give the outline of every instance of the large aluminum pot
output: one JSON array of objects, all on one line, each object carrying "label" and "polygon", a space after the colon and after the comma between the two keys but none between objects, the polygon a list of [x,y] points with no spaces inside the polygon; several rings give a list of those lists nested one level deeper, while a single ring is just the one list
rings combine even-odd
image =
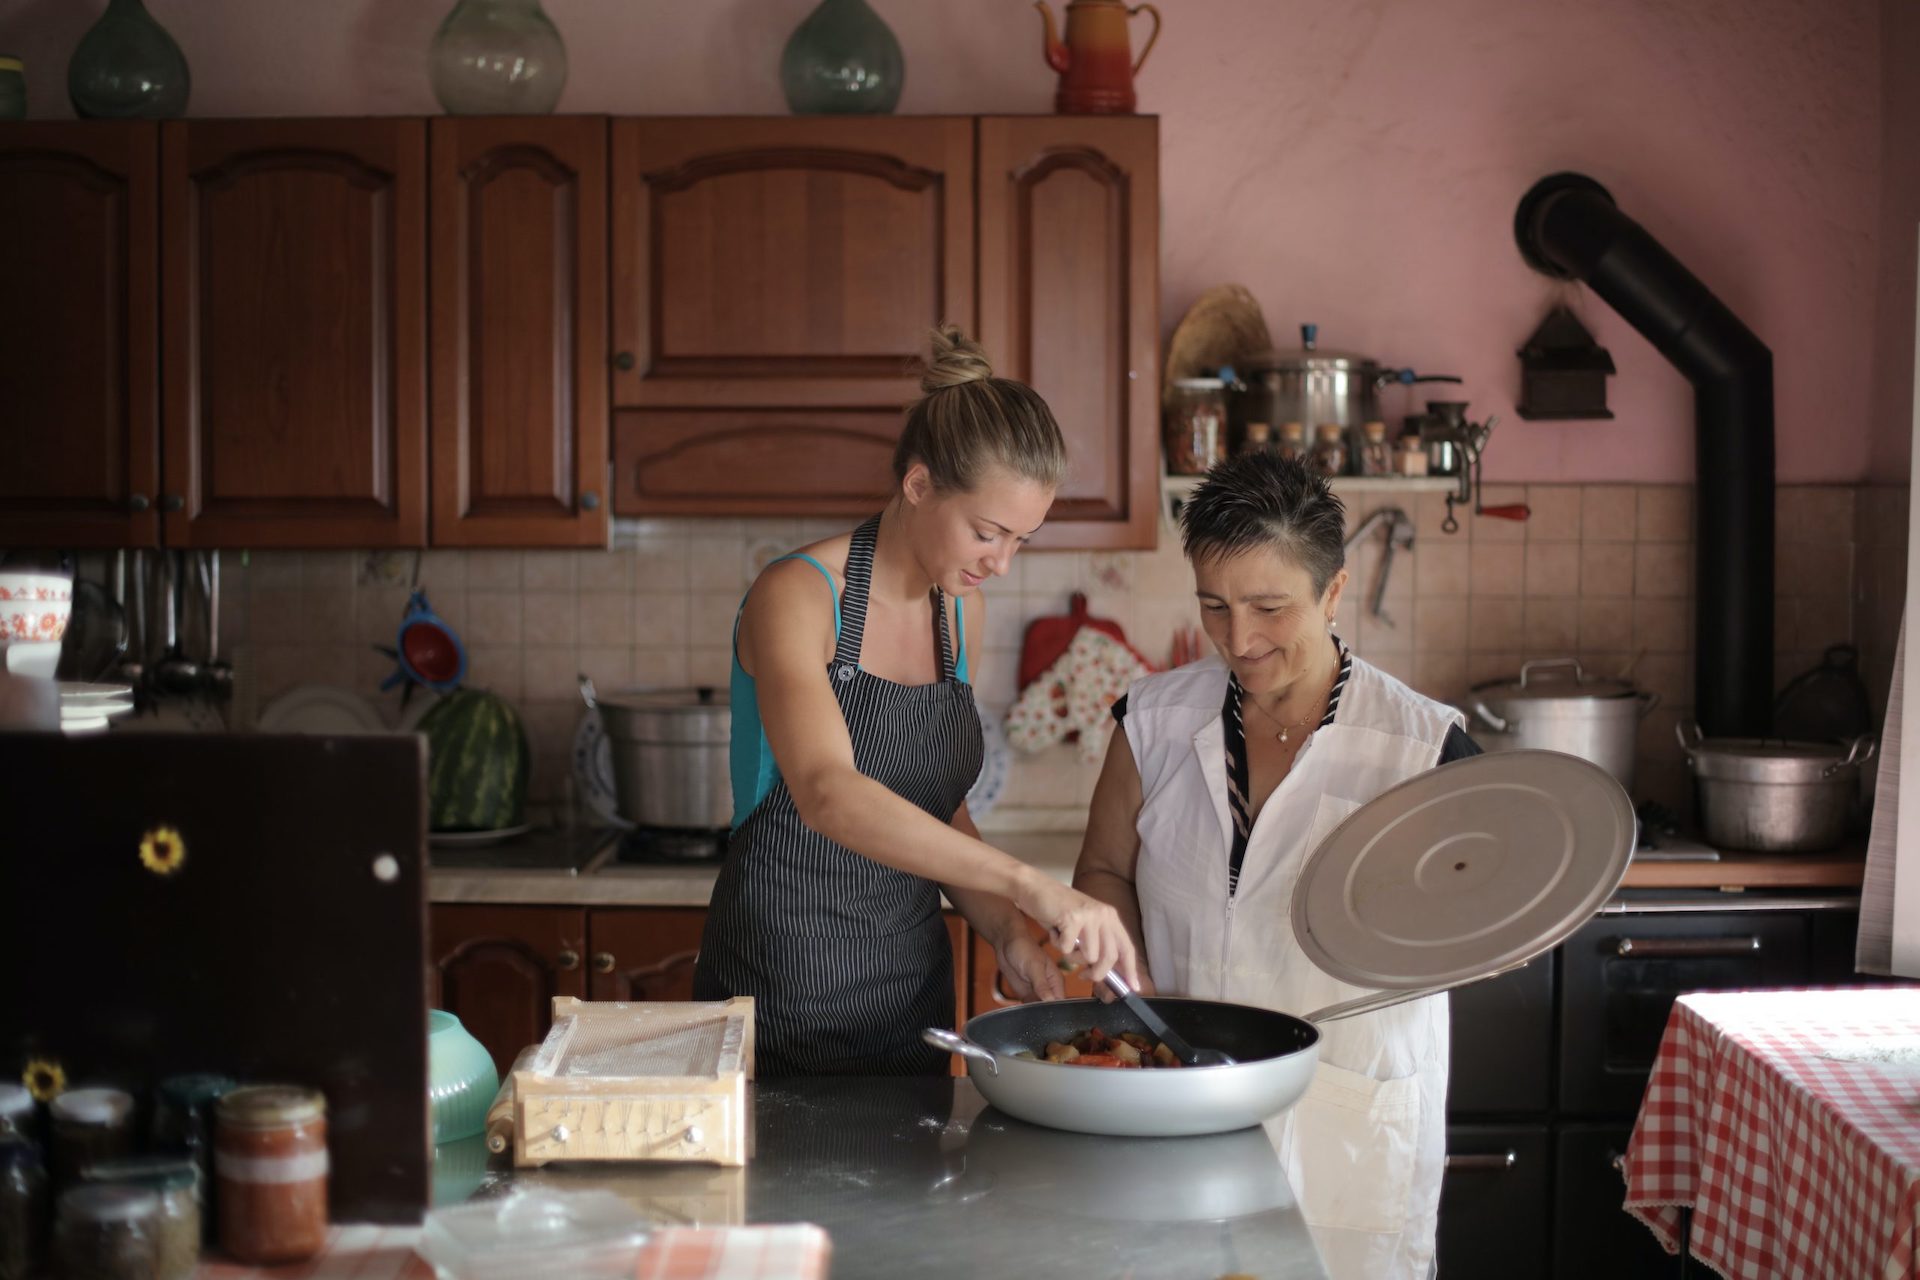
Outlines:
[{"label": "large aluminum pot", "polygon": [[1221,1050],[1239,1060],[1232,1065],[1145,1070],[1078,1068],[1014,1056],[1022,1051],[1039,1052],[1049,1041],[1070,1039],[1095,1026],[1111,1033],[1140,1030],[1140,1025],[1123,1004],[1084,999],[1050,1001],[995,1010],[968,1020],[964,1038],[936,1028],[925,1032],[926,1041],[967,1057],[969,1076],[989,1104],[1021,1120],[1076,1132],[1122,1136],[1175,1137],[1228,1132],[1257,1124],[1292,1107],[1310,1086],[1318,1060],[1319,1032],[1309,1020],[1249,1006],[1185,998],[1151,997],[1147,1003],[1197,1047]]},{"label": "large aluminum pot", "polygon": [[1697,726],[1676,729],[1696,784],[1697,803],[1706,840],[1717,847],[1768,852],[1802,852],[1835,849],[1844,837],[1853,799],[1859,792],[1861,767],[1875,754],[1875,742],[1866,736],[1842,745],[1760,739],[1704,738]]},{"label": "large aluminum pot", "polygon": [[1477,730],[1482,728],[1503,736],[1502,744],[1511,748],[1549,750],[1577,756],[1603,767],[1630,792],[1633,785],[1639,721],[1659,703],[1658,694],[1636,690],[1626,682],[1590,676],[1573,658],[1526,663],[1518,677],[1475,685],[1469,702]]},{"label": "large aluminum pot", "polygon": [[1310,441],[1318,425],[1337,422],[1348,429],[1350,444],[1357,445],[1364,422],[1386,420],[1378,405],[1378,392],[1391,383],[1461,382],[1456,375],[1421,375],[1412,370],[1385,366],[1361,354],[1319,348],[1316,325],[1301,325],[1302,346],[1299,350],[1262,352],[1236,365],[1230,400],[1230,429],[1235,444],[1244,439],[1246,425],[1255,422],[1268,422],[1276,436],[1283,422],[1301,422]]},{"label": "large aluminum pot", "polygon": [[600,695],[583,676],[581,689],[589,706],[598,709],[609,743],[620,816],[642,827],[722,832],[732,824],[733,808],[729,767],[730,709],[726,692],[708,688],[617,691]]}]

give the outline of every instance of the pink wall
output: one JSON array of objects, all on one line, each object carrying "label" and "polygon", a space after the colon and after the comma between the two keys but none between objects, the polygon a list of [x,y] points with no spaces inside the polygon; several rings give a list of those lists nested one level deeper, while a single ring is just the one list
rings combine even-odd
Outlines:
[{"label": "pink wall", "polygon": [[1915,330],[1916,237],[1920,237],[1920,77],[1920,7],[1907,0],[1882,0],[1882,111],[1879,218],[1880,268],[1876,299],[1869,479],[1902,484],[1908,482],[1912,437],[1913,373]]},{"label": "pink wall", "polygon": [[[1875,284],[1888,229],[1881,201],[1881,0],[1162,0],[1168,27],[1141,78],[1141,109],[1163,116],[1163,322],[1170,328],[1201,288],[1225,280],[1250,286],[1282,343],[1304,319],[1320,323],[1323,343],[1464,377],[1477,410],[1501,415],[1487,472],[1498,479],[1683,481],[1693,473],[1690,389],[1602,303],[1573,290],[1574,302],[1621,368],[1610,387],[1615,423],[1526,424],[1513,417],[1518,347],[1559,293],[1519,261],[1509,229],[1516,200],[1543,173],[1575,167],[1599,179],[1775,349],[1782,480],[1853,480],[1866,476],[1880,431],[1869,415],[1906,414],[1889,388],[1907,376],[1896,360],[1876,359],[1876,326],[1900,310]],[[195,72],[195,116],[433,112],[423,54],[448,0],[148,0],[185,47]],[[573,71],[563,110],[611,113],[778,113],[777,53],[811,0],[546,0],[569,45]],[[1049,111],[1052,78],[1039,57],[1039,20],[1025,0],[873,0],[907,50],[906,113]],[[21,0],[0,17],[0,45],[25,56],[35,115],[65,114],[64,63],[101,0]]]}]

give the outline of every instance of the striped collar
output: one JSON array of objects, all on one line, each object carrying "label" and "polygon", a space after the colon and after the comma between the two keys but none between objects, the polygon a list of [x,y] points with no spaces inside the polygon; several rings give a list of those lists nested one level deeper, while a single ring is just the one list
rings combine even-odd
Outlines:
[{"label": "striped collar", "polygon": [[[1354,655],[1337,634],[1331,637],[1339,656],[1339,669],[1329,690],[1327,708],[1322,718],[1315,727],[1315,731],[1328,727],[1335,723],[1343,693],[1352,676]],[[1244,727],[1240,716],[1245,696],[1244,689],[1230,670],[1225,711],[1226,721],[1237,728],[1240,736],[1244,739]]]}]

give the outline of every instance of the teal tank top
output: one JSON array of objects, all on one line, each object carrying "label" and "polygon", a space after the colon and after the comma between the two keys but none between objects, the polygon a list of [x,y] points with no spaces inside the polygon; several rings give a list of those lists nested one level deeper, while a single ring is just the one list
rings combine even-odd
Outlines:
[{"label": "teal tank top", "polygon": [[[740,613],[737,609],[731,648],[729,765],[734,808],[732,824],[737,829],[771,791],[778,779],[778,769],[758,711],[755,679],[745,672],[738,659],[737,640]],[[817,559],[799,552],[770,561],[801,560],[813,566],[826,580],[833,597],[836,645],[840,637],[842,624],[839,594],[831,573]],[[969,683],[963,601],[956,597],[955,606],[957,635],[954,672],[960,681]]]}]

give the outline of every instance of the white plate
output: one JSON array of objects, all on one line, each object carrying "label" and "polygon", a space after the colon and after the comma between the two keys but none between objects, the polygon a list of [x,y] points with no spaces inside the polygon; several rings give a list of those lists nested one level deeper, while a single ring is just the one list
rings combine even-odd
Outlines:
[{"label": "white plate", "polygon": [[423,686],[416,686],[413,695],[395,727],[395,733],[410,733],[416,731],[418,723],[443,696]]},{"label": "white plate", "polygon": [[1341,981],[1376,990],[1411,990],[1487,977],[1547,951],[1593,917],[1625,876],[1637,829],[1632,804],[1623,787],[1601,767],[1573,756],[1533,749],[1477,756],[1438,767],[1390,789],[1353,812],[1310,854],[1293,893],[1291,916],[1301,947],[1318,967]]},{"label": "white plate", "polygon": [[124,714],[133,710],[135,704],[131,698],[116,701],[96,702],[76,706],[63,703],[60,708],[61,720],[100,718]]},{"label": "white plate", "polygon": [[270,703],[259,715],[255,728],[260,732],[324,734],[383,733],[388,731],[376,708],[365,699],[347,689],[322,684],[297,687]]},{"label": "white plate", "polygon": [[503,842],[524,834],[533,828],[531,823],[524,823],[512,827],[483,831],[461,831],[429,832],[428,839],[430,845],[446,847],[482,847]]},{"label": "white plate", "polygon": [[571,753],[573,773],[579,800],[604,823],[627,829],[633,825],[619,814],[611,757],[610,744],[605,735],[599,713],[592,709],[586,709],[576,727]]},{"label": "white plate", "polygon": [[1010,771],[1011,753],[998,720],[976,701],[976,710],[981,724],[984,747],[983,761],[980,772],[966,798],[969,814],[976,822],[994,808],[1005,788]]},{"label": "white plate", "polygon": [[105,729],[109,722],[105,715],[100,716],[63,718],[60,726],[63,733],[76,734],[94,732]]}]

